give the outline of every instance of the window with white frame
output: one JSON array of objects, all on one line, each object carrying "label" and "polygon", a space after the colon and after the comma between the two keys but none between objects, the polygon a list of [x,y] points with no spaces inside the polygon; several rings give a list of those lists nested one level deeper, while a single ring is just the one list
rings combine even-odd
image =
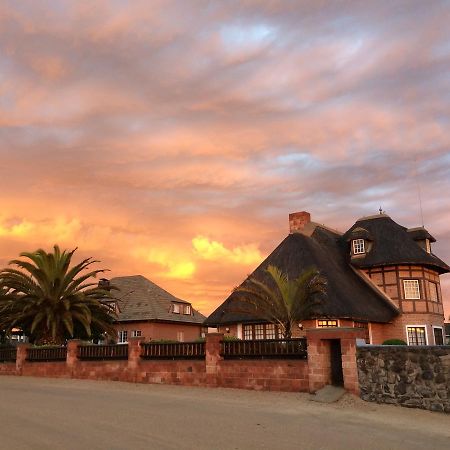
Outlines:
[{"label": "window with white frame", "polygon": [[365,252],[365,243],[364,239],[354,239],[352,242],[353,250],[353,254],[364,254]]},{"label": "window with white frame", "polygon": [[118,343],[120,344],[127,343],[128,341],[128,332],[125,330],[123,330],[118,332]]},{"label": "window with white frame", "polygon": [[419,280],[403,280],[404,292],[405,299],[421,299],[420,295]]},{"label": "window with white frame", "polygon": [[439,292],[437,283],[431,282],[429,282],[430,296],[430,300],[434,302],[439,302]]},{"label": "window with white frame", "polygon": [[407,326],[407,333],[408,345],[427,345],[426,331],[426,327],[424,326]]},{"label": "window with white frame", "polygon": [[182,342],[184,342],[184,333],[183,331],[179,331],[178,333],[177,331],[177,341]]},{"label": "window with white frame", "polygon": [[434,341],[435,345],[444,345],[444,341],[443,328],[441,327],[433,327],[433,329]]},{"label": "window with white frame", "polygon": [[131,334],[133,338],[134,337],[141,337],[142,335],[142,331],[140,330],[133,330]]},{"label": "window with white frame", "polygon": [[190,315],[192,311],[191,309],[191,305],[185,305],[184,308],[184,314],[186,315]]},{"label": "window with white frame", "polygon": [[173,306],[173,313],[178,314],[180,314],[180,304],[176,303],[174,303]]}]

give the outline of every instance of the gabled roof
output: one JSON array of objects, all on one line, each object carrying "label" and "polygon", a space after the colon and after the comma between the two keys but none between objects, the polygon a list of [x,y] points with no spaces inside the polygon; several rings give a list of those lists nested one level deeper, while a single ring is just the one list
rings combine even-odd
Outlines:
[{"label": "gabled roof", "polygon": [[176,297],[146,278],[140,275],[117,277],[110,280],[110,284],[120,290],[111,290],[113,297],[118,300],[118,305],[120,310],[118,322],[146,320],[147,321],[167,321],[188,323],[201,324],[206,317],[191,307],[192,315],[176,314],[172,312],[172,303],[191,304]]},{"label": "gabled roof", "polygon": [[[327,279],[327,299],[323,307],[323,316],[333,318],[348,318],[356,320],[378,322],[389,322],[398,314],[398,310],[380,290],[367,279],[360,275],[351,266],[348,261],[346,248],[347,244],[341,234],[319,225],[310,223],[305,229],[308,234],[294,233],[287,236],[281,243],[250,276],[267,283],[270,276],[264,271],[269,265],[273,265],[288,274],[289,278],[295,278],[304,270],[313,266],[320,270]],[[206,319],[205,324],[211,326],[230,323],[254,321],[260,319],[254,312],[245,307],[240,299],[243,293],[234,292]]]},{"label": "gabled roof", "polygon": [[400,225],[395,222],[388,216],[383,214],[373,216],[359,219],[344,235],[345,240],[351,239],[354,230],[362,228],[368,231],[372,237],[373,243],[372,248],[363,256],[358,255],[358,258],[352,258],[352,264],[356,267],[361,268],[365,268],[398,264],[416,264],[428,266],[436,270],[440,273],[450,272],[450,267],[436,256],[426,252],[415,240],[418,235],[423,236],[432,236],[425,230],[419,232],[415,230],[408,232],[407,228]]}]

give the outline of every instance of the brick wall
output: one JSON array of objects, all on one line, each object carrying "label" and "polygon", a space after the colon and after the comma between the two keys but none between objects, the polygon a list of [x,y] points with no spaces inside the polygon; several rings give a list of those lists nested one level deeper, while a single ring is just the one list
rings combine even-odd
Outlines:
[{"label": "brick wall", "polygon": [[0,374],[21,375],[43,377],[122,381],[144,383],[176,384],[194,386],[225,387],[259,390],[268,390],[298,392],[314,392],[330,382],[330,360],[328,348],[330,339],[340,339],[342,351],[342,365],[344,376],[344,386],[353,393],[357,393],[358,389],[354,382],[356,378],[355,339],[362,331],[357,329],[319,329],[308,331],[308,360],[284,359],[274,359],[256,360],[250,359],[224,360],[220,353],[223,334],[212,333],[207,336],[205,360],[166,360],[144,359],[140,357],[142,338],[131,338],[128,344],[128,360],[84,361],[77,358],[78,341],[70,341],[68,345],[66,361],[50,362],[34,362],[26,360],[28,344],[22,344],[18,346],[16,363],[0,363]]},{"label": "brick wall", "polygon": [[131,322],[129,323],[122,323],[115,325],[117,332],[122,331],[128,331],[128,338],[132,338],[132,331],[138,330],[141,331],[141,336],[147,340],[179,340],[181,332],[182,334],[182,340],[187,342],[189,341],[193,341],[201,337],[202,326],[198,324],[170,323],[150,322]]}]

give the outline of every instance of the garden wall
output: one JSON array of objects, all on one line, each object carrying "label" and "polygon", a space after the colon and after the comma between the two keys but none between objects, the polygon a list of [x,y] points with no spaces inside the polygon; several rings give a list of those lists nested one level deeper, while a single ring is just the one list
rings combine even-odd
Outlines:
[{"label": "garden wall", "polygon": [[450,413],[450,346],[430,346],[424,347],[402,346],[369,346],[357,348],[357,362],[361,396],[363,400],[381,403],[397,404],[403,406]]},{"label": "garden wall", "polygon": [[[329,349],[331,340],[340,340],[342,351],[342,363],[344,387],[354,394],[358,394],[357,377],[355,357],[355,340],[362,331],[352,328],[327,331],[307,330],[307,347],[308,359],[306,359],[306,350],[294,357],[290,356],[283,358],[278,355],[262,359],[233,355],[225,360],[222,351],[223,334],[217,333],[207,335],[203,356],[190,354],[190,358],[159,359],[143,354],[142,338],[131,338],[125,353],[123,346],[111,346],[115,352],[119,348],[120,352],[114,354],[115,359],[92,359],[92,355],[87,354],[83,357],[78,348],[81,343],[77,341],[70,341],[64,351],[36,352],[46,358],[57,357],[59,361],[29,360],[29,344],[21,344],[17,347],[16,362],[0,362],[0,374],[10,375],[121,381],[143,383],[175,384],[193,386],[224,387],[258,390],[268,390],[294,392],[313,392],[330,383],[330,353]],[[286,340],[280,345],[286,348]],[[259,347],[262,341],[256,341]]]}]

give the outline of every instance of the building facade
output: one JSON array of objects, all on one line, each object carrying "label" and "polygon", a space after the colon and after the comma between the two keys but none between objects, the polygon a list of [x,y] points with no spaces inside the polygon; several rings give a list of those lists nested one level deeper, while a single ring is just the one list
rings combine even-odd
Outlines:
[{"label": "building facade", "polygon": [[[359,219],[348,231],[342,233],[312,221],[309,212],[289,214],[290,233],[283,241],[250,276],[264,282],[268,281],[266,270],[269,265],[275,265],[290,277],[297,277],[304,269],[316,267],[327,278],[327,291],[320,316],[304,320],[295,331],[294,335],[301,336],[307,328],[354,327],[365,329],[367,343],[380,344],[389,339],[400,339],[411,345],[441,345],[445,343],[444,318],[440,276],[450,271],[450,267],[433,254],[432,244],[436,241],[424,228],[408,229],[396,223],[385,213]],[[218,327],[219,331],[244,339],[268,339],[280,337],[276,325],[261,320],[257,313],[244,308],[243,294],[235,291],[207,318],[206,325]]]},{"label": "building facade", "polygon": [[115,286],[111,291],[114,298],[111,304],[118,316],[115,326],[117,333],[117,343],[126,343],[130,337],[141,337],[148,341],[153,340],[164,340],[184,342],[193,341],[200,338],[204,335],[203,322],[206,318],[194,308],[191,303],[176,297],[151,281],[140,275],[117,277],[110,280],[103,280],[104,286]]}]

